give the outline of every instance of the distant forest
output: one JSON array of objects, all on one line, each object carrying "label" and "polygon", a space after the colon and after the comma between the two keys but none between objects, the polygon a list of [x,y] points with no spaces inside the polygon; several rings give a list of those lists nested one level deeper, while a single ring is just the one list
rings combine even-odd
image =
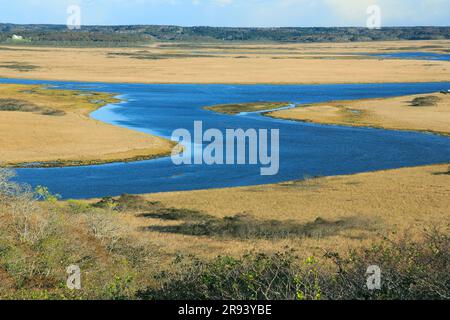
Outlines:
[{"label": "distant forest", "polygon": [[[137,45],[154,41],[184,41],[189,42],[222,41],[301,42],[305,43],[316,42],[346,42],[369,41],[410,40],[425,40],[450,39],[450,27],[392,27],[373,30],[366,28],[349,27],[339,28],[236,28],[214,27],[190,27],[145,25],[121,26],[84,26],[79,30],[70,30],[64,25],[30,25],[0,24],[0,43],[24,43],[38,45],[76,46],[122,46]],[[11,39],[14,34],[24,38],[22,39]]]}]

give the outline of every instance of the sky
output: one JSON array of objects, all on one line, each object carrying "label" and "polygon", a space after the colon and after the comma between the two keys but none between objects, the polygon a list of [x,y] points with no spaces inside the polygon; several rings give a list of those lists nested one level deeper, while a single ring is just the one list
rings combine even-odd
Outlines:
[{"label": "sky", "polygon": [[104,25],[149,24],[191,26],[224,26],[247,27],[314,27],[345,26],[365,26],[368,18],[367,8],[373,5],[378,5],[381,10],[381,26],[450,26],[450,0],[13,0],[0,0],[0,22],[24,24],[32,23],[41,24],[66,24],[69,15],[66,11],[70,5],[77,5],[81,8],[81,25]]}]

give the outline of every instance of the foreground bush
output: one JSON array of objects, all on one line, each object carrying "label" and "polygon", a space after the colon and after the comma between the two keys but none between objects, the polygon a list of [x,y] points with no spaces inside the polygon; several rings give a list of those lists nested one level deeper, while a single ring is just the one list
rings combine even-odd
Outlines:
[{"label": "foreground bush", "polygon": [[[369,248],[351,252],[344,258],[335,253],[327,253],[320,261],[313,258],[300,259],[291,252],[271,254],[249,254],[240,259],[220,257],[211,262],[196,261],[187,267],[178,261],[178,272],[169,274],[163,273],[158,279],[164,283],[157,289],[149,289],[138,294],[141,299],[238,299],[245,300],[249,299],[268,300],[281,299],[285,300],[354,299],[450,299],[450,267],[449,258],[450,236],[434,231],[417,241],[406,239],[395,242],[386,242]],[[373,265],[380,266],[382,273],[382,289],[370,291],[367,287],[367,268]]]},{"label": "foreground bush", "polygon": [[[95,208],[85,203],[76,201],[58,202],[58,197],[51,194],[44,186],[33,189],[10,181],[14,175],[12,171],[0,168],[0,299],[132,299],[141,285],[148,286],[144,279],[150,279],[153,273],[152,268],[156,263],[148,261],[150,246],[145,247],[128,236],[129,230],[118,222],[114,214],[107,209]],[[82,290],[72,291],[68,289],[66,283],[68,276],[66,270],[69,265],[78,265],[82,271]]]}]

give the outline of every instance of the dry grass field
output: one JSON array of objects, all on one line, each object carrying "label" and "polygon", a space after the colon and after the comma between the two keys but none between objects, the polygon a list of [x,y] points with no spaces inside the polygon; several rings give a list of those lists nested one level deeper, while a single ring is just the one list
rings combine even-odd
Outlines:
[{"label": "dry grass field", "polygon": [[0,78],[24,78],[77,81],[157,83],[329,83],[359,83],[447,81],[450,70],[448,62],[442,61],[396,60],[387,60],[359,55],[362,53],[380,53],[404,51],[420,51],[440,53],[448,53],[449,40],[437,41],[406,41],[390,42],[314,44],[242,43],[222,44],[218,43],[190,43],[186,44],[158,43],[136,48],[59,48],[4,46],[0,47]]},{"label": "dry grass field", "polygon": [[101,163],[117,161],[149,158],[171,153],[172,143],[160,138],[106,124],[89,118],[89,113],[108,103],[118,101],[109,94],[79,92],[75,91],[46,89],[40,86],[30,85],[11,85],[1,84],[0,89],[0,160],[2,164],[7,166],[39,162],[48,165],[72,165]]},{"label": "dry grass field", "polygon": [[406,96],[384,99],[374,99],[350,101],[338,101],[300,106],[296,108],[268,113],[268,115],[277,118],[319,123],[324,124],[376,127],[389,129],[431,132],[446,135],[450,135],[450,94],[434,93],[435,94]]},{"label": "dry grass field", "polygon": [[[319,255],[328,249],[342,252],[349,248],[368,244],[385,236],[401,235],[407,232],[415,234],[427,227],[445,227],[449,224],[450,192],[449,165],[436,165],[431,166],[384,171],[346,176],[315,178],[302,181],[263,186],[199,191],[166,193],[147,195],[145,199],[161,202],[164,206],[197,211],[219,218],[243,215],[261,222],[279,221],[291,225],[309,226],[311,233],[298,236],[294,233],[285,239],[269,240],[251,238],[243,242],[237,237],[210,237],[201,237],[189,235],[189,230],[181,228],[177,231],[161,228],[152,228],[140,235],[153,244],[161,246],[162,250],[173,253],[190,252],[200,255],[214,256],[218,253],[236,255],[250,249],[269,250],[280,250],[285,246],[292,246],[305,253]],[[183,219],[168,222],[155,218],[129,217],[123,218],[135,228],[175,225],[182,224]]]}]

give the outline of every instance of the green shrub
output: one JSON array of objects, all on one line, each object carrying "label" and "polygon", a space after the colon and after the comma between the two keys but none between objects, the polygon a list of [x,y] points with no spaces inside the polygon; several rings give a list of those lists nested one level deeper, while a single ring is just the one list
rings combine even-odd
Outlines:
[{"label": "green shrub", "polygon": [[[450,237],[448,233],[442,233],[435,230],[426,233],[421,241],[412,240],[407,237],[395,242],[387,242],[357,251],[350,252],[346,258],[341,258],[336,254],[328,254],[327,257],[333,260],[339,271],[331,280],[327,295],[331,299],[362,299],[397,300],[450,299]],[[378,265],[382,271],[382,290],[369,291],[362,285],[366,280],[365,273],[369,265]]]},{"label": "green shrub", "polygon": [[30,112],[34,112],[39,110],[39,107],[29,102],[16,99],[11,99],[3,98],[1,99],[0,100],[0,111],[15,111]]},{"label": "green shrub", "polygon": [[44,201],[51,202],[49,203],[54,203],[58,201],[61,197],[60,195],[51,193],[47,187],[39,186],[38,185],[35,189],[35,193],[38,199]]},{"label": "green shrub", "polygon": [[132,286],[133,278],[131,275],[128,275],[124,277],[118,276],[114,277],[114,280],[109,283],[106,287],[104,295],[104,298],[110,300],[126,300],[130,298],[134,294],[133,289],[129,288]]},{"label": "green shrub", "polygon": [[185,209],[172,208],[168,208],[160,207],[162,208],[157,208],[150,213],[146,213],[141,215],[141,217],[149,218],[158,219],[169,221],[193,221],[202,222],[206,220],[214,219],[214,217],[208,215],[197,211]]},{"label": "green shrub", "polygon": [[80,214],[85,213],[89,211],[90,207],[87,203],[83,201],[73,200],[69,200],[65,201],[67,202],[70,214],[71,213],[76,214]]},{"label": "green shrub", "polygon": [[117,206],[117,200],[116,200],[112,197],[103,197],[99,202],[92,204],[92,207],[96,208],[100,208],[104,209],[106,208],[111,209],[115,209]]},{"label": "green shrub", "polygon": [[[228,257],[220,257],[211,262],[196,260],[190,265],[183,265],[182,261],[178,261],[179,272],[175,274],[162,274],[159,278],[165,280],[159,289],[154,290],[150,289],[139,293],[137,297],[145,299],[172,299],[215,300],[222,299],[245,300],[250,299],[254,300],[295,299],[301,290],[306,298],[316,298],[316,293],[309,297],[310,283],[316,282],[313,278],[314,273],[306,273],[303,281],[297,274],[296,257],[290,252],[271,255],[261,254],[249,254],[240,259]],[[312,271],[314,266],[307,269]]]},{"label": "green shrub", "polygon": [[[272,300],[276,299],[291,300],[299,299],[304,300],[327,299],[339,300],[358,299],[376,300],[421,299],[450,299],[450,235],[435,231],[428,233],[423,240],[415,241],[408,238],[394,242],[387,241],[368,248],[350,252],[344,259],[335,253],[327,253],[320,261],[314,258],[300,259],[292,252],[271,254],[249,254],[240,259],[228,257],[220,257],[210,262],[195,260],[187,265],[181,259],[175,262],[177,272],[163,273],[156,279],[161,285],[156,288],[149,288],[138,293],[138,297],[144,299],[172,299],[179,300],[188,299],[201,300],[205,299]],[[366,287],[368,266],[378,265],[382,271],[382,286],[380,290],[370,290]]]}]

